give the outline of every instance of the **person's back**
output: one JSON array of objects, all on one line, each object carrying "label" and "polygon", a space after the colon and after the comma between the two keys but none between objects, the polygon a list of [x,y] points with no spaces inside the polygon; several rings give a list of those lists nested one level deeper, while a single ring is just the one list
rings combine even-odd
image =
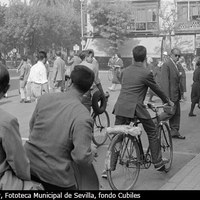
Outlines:
[{"label": "person's back", "polygon": [[[88,168],[92,165],[93,155],[91,148],[91,142],[93,126],[93,121],[88,111],[81,102],[82,95],[88,90],[93,82],[94,78],[93,72],[84,66],[76,66],[71,75],[72,85],[65,93],[56,93],[44,95],[39,99],[36,107],[30,122],[30,134],[29,141],[26,142],[25,147],[31,163],[31,173],[34,180],[41,181],[49,189],[53,187],[65,189],[74,189],[77,187],[76,174],[76,169],[74,165]],[[88,73],[80,73],[80,71],[84,69]],[[84,88],[79,90],[75,88],[77,87]],[[88,89],[84,89],[85,86]]]},{"label": "person's back", "polygon": [[53,66],[54,70],[53,68],[54,72],[54,80],[59,81],[64,80],[65,68],[65,64],[64,60],[60,57],[57,57],[55,61],[54,62],[54,68]]},{"label": "person's back", "polygon": [[[85,120],[89,121],[90,127],[92,127],[92,120],[89,114],[84,106],[80,102],[77,98],[70,93],[56,93],[51,94],[43,95],[38,102],[36,109],[37,111],[37,107],[42,108],[37,112],[37,116],[36,121],[33,117],[30,123],[30,129],[31,133],[29,139],[25,145],[27,152],[31,162],[31,170],[36,177],[38,172],[40,174],[39,178],[46,182],[52,182],[52,184],[61,186],[62,187],[69,187],[75,184],[75,177],[73,176],[72,160],[71,156],[73,156],[73,160],[77,162],[81,161],[82,162],[91,163],[92,159],[91,154],[87,154],[88,149],[81,149],[81,143],[85,142],[82,138],[82,131],[84,130],[79,129],[79,122],[81,125]],[[75,152],[73,153],[73,136],[77,139],[80,150],[79,155]],[[79,135],[73,135],[73,130],[79,131]],[[50,156],[51,159],[46,159]]]},{"label": "person's back", "polygon": [[[131,65],[123,70],[121,73],[122,78],[121,81],[121,90],[118,98],[118,102],[123,104],[124,100],[125,101],[128,103],[125,105],[124,105],[122,110],[120,110],[120,116],[130,117],[134,118],[134,112],[131,112],[131,111],[136,109],[136,104],[142,104],[146,95],[148,87],[145,84],[144,79],[146,79],[148,77],[149,71],[143,67],[141,66],[135,65]],[[126,110],[126,107],[125,109],[126,105],[128,106]],[[132,106],[128,105],[131,104]],[[131,108],[131,110],[130,111],[130,106]]]},{"label": "person's back", "polygon": [[[21,136],[19,131],[19,127],[18,120],[13,116],[0,108],[0,190],[16,190],[23,189],[23,181],[30,181],[30,167],[28,158],[23,147],[22,142]],[[9,87],[9,73],[5,67],[0,66],[0,100],[7,91]]]}]

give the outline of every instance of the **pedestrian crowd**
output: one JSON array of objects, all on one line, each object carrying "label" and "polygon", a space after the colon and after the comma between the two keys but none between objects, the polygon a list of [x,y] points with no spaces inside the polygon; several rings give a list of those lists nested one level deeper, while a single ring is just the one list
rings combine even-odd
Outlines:
[{"label": "pedestrian crowd", "polygon": [[[91,117],[92,97],[95,92],[99,90],[101,96],[105,97],[105,93],[102,87],[99,75],[99,64],[92,49],[87,49],[76,55],[74,51],[70,51],[71,58],[66,61],[63,57],[60,51],[57,51],[53,60],[48,59],[47,53],[43,51],[38,52],[36,63],[32,65],[29,59],[25,55],[17,70],[19,73],[21,103],[31,103],[34,98],[37,102],[29,124],[30,133],[29,138],[23,147],[19,131],[19,124],[15,117],[0,109],[0,137],[1,141],[0,148],[0,185],[1,189],[16,189],[16,184],[21,181],[27,184],[21,184],[21,190],[25,186],[31,188],[40,188],[40,182],[45,190],[70,190],[99,189],[99,182],[93,164],[95,160],[95,152],[92,147],[93,125],[93,120]],[[185,71],[180,62],[181,52],[178,48],[172,48],[170,55],[165,55],[165,60],[159,62],[156,68],[153,65],[152,59],[147,59],[147,49],[143,46],[137,46],[132,49],[133,63],[129,66],[125,67],[119,54],[115,54],[109,61],[109,66],[113,68],[113,76],[112,85],[110,91],[116,91],[116,84],[121,84],[121,89],[112,112],[115,116],[115,125],[119,125],[130,124],[131,120],[135,115],[140,120],[148,137],[152,159],[155,169],[159,171],[163,171],[168,160],[162,157],[160,146],[161,145],[156,133],[156,127],[149,113],[144,105],[144,101],[148,91],[150,95],[148,101],[152,101],[153,96],[158,96],[163,102],[171,107],[170,112],[166,109],[160,116],[160,120],[169,120],[170,131],[173,139],[186,139],[180,132],[181,111],[180,102],[184,97],[186,80]],[[200,107],[199,103],[200,91],[200,58],[196,63],[197,67],[194,73],[191,98],[192,103],[189,116],[195,116],[193,112],[196,103]],[[10,77],[7,68],[0,63],[0,99],[6,94],[9,88]],[[6,181],[9,178],[13,184],[8,185]],[[104,170],[101,177],[106,177]]]}]

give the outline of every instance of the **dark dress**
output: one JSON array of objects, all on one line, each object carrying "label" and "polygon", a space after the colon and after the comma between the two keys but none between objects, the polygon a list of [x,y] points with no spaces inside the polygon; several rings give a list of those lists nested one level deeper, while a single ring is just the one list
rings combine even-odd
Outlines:
[{"label": "dark dress", "polygon": [[191,93],[191,102],[196,103],[198,103],[200,98],[200,66],[196,68],[193,74],[193,81]]}]

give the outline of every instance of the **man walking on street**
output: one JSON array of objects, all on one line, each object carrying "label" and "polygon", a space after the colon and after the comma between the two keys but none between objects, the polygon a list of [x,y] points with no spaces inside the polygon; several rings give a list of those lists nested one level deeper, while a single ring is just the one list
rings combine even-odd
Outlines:
[{"label": "man walking on street", "polygon": [[20,92],[21,98],[20,103],[31,102],[29,94],[27,94],[26,86],[27,84],[27,80],[30,72],[31,66],[28,62],[28,60],[26,56],[24,56],[22,60],[23,60],[23,63],[19,70],[20,74]]},{"label": "man walking on street", "polygon": [[165,112],[161,114],[160,118],[164,120],[169,118],[169,126],[170,124],[172,138],[183,139],[185,139],[185,136],[183,136],[179,133],[180,125],[180,116],[181,112],[180,108],[181,90],[180,85],[181,87],[181,75],[178,68],[177,63],[179,59],[181,56],[181,51],[177,48],[175,48],[171,50],[171,54],[168,60],[163,64],[161,72],[161,78],[162,82],[161,83],[161,87],[164,92],[170,100],[174,103],[174,107],[172,112],[170,113]]},{"label": "man walking on street", "polygon": [[46,52],[42,51],[40,51],[38,55],[38,60],[36,64],[31,67],[30,73],[28,78],[28,82],[31,83],[31,90],[32,96],[36,98],[37,99],[42,95],[43,89],[47,94],[49,91],[48,84],[47,73],[45,65],[47,59],[47,55]]},{"label": "man walking on street", "polygon": [[62,52],[58,51],[56,53],[56,60],[54,61],[53,70],[53,74],[52,79],[54,84],[54,88],[55,92],[60,92],[64,90],[65,78],[65,63],[63,59],[61,57],[61,53]]}]

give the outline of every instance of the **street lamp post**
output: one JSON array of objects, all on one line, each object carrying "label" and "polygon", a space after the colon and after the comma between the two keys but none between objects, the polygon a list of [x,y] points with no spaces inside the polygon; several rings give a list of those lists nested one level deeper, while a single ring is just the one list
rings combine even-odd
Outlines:
[{"label": "street lamp post", "polygon": [[84,0],[80,0],[81,4],[81,45],[82,49],[80,50],[83,50],[84,44],[83,40],[83,36],[84,32],[83,34],[84,29],[83,24],[83,4]]}]

